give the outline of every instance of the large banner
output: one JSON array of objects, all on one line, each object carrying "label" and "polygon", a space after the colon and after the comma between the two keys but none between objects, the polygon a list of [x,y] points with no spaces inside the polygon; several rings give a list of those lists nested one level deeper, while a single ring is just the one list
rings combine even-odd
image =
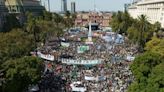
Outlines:
[{"label": "large banner", "polygon": [[69,65],[73,65],[71,64],[76,65],[92,65],[101,64],[102,62],[102,60],[101,59],[97,60],[80,60],[66,59],[61,59],[62,63],[68,64]]},{"label": "large banner", "polygon": [[39,57],[46,60],[53,61],[54,61],[54,56],[49,54],[42,54],[41,52],[37,52],[38,57]]},{"label": "large banner", "polygon": [[83,53],[88,50],[89,50],[89,46],[78,46],[77,49],[77,53]]}]

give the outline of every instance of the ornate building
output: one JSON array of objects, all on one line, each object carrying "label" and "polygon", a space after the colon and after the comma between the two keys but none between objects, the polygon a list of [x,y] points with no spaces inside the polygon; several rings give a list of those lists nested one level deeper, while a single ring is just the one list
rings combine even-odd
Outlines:
[{"label": "ornate building", "polygon": [[87,25],[88,25],[89,22],[96,23],[97,23],[101,26],[99,27],[109,27],[110,22],[112,18],[112,13],[100,12],[79,12],[81,13],[77,13],[77,17],[75,21],[75,25],[78,27],[83,27]]}]

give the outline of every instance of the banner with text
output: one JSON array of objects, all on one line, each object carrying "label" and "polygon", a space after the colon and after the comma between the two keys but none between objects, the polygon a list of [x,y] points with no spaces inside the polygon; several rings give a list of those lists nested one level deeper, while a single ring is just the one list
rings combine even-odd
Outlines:
[{"label": "banner with text", "polygon": [[68,64],[71,65],[71,64],[76,65],[92,65],[101,64],[102,62],[102,60],[101,59],[95,60],[80,60],[66,59],[61,59],[62,63]]}]

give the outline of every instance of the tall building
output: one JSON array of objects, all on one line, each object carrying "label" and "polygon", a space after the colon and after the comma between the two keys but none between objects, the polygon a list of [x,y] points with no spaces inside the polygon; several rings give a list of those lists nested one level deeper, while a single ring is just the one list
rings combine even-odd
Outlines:
[{"label": "tall building", "polygon": [[40,1],[36,0],[5,0],[5,4],[9,11],[9,13],[17,13],[15,14],[20,13],[24,13],[28,11],[31,12],[35,14],[41,13],[45,8],[42,6],[41,7]]},{"label": "tall building", "polygon": [[2,28],[5,21],[5,15],[6,15],[8,11],[6,7],[5,6],[5,1],[4,0],[0,0],[0,31],[2,31]]},{"label": "tall building", "polygon": [[76,6],[75,2],[71,2],[71,13],[75,13],[76,11]]},{"label": "tall building", "polygon": [[148,17],[148,21],[153,24],[156,22],[160,22],[163,29],[164,27],[164,0],[137,0],[137,2],[131,4],[128,9],[129,14],[134,18],[138,18],[138,16],[142,15],[146,15]]},{"label": "tall building", "polygon": [[62,12],[66,12],[67,10],[67,0],[61,0],[61,10]]}]

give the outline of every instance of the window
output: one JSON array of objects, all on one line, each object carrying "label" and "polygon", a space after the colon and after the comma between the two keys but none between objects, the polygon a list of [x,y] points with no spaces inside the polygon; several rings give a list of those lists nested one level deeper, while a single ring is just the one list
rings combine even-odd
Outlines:
[{"label": "window", "polygon": [[162,21],[163,19],[161,16],[160,20]]}]

